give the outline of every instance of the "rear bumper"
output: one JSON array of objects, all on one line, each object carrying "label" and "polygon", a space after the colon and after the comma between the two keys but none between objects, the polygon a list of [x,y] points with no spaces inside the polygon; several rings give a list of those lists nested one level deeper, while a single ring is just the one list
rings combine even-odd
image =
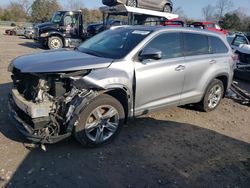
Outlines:
[{"label": "rear bumper", "polygon": [[39,136],[36,135],[36,132],[33,127],[22,119],[25,117],[21,117],[20,112],[23,113],[15,103],[12,94],[9,94],[8,104],[9,110],[9,114],[11,118],[15,124],[18,130],[21,134],[25,136],[25,138],[31,141],[36,143],[40,143],[51,144],[56,143],[72,135],[70,134],[72,133],[67,133],[62,135],[56,136],[51,136],[47,138]]}]

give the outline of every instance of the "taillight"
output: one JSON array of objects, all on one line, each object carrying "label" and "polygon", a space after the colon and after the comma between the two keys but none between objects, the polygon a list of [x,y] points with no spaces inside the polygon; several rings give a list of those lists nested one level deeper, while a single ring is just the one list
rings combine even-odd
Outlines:
[{"label": "taillight", "polygon": [[235,53],[231,56],[233,61],[232,69],[235,70],[237,67],[237,62],[239,61],[239,57],[237,53],[236,55]]}]

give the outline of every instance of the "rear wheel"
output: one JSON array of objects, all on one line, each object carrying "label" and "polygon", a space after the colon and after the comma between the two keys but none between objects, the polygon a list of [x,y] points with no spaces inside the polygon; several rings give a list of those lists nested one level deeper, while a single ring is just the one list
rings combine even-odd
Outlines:
[{"label": "rear wheel", "polygon": [[48,40],[48,45],[49,49],[58,49],[63,47],[63,43],[61,38],[56,36],[52,36],[54,37],[50,37]]},{"label": "rear wheel", "polygon": [[216,109],[220,103],[223,97],[224,93],[224,86],[221,80],[216,79],[214,80],[213,80],[207,89],[207,90],[203,99],[200,103],[199,105],[201,110],[208,112],[212,111]]},{"label": "rear wheel", "polygon": [[135,0],[127,0],[127,1],[126,5],[132,7],[137,7],[137,1]]},{"label": "rear wheel", "polygon": [[124,122],[125,115],[123,107],[120,102],[116,99],[108,95],[104,94],[96,98],[92,101],[84,108],[79,116],[79,120],[78,124],[75,128],[74,134],[76,139],[84,146],[89,147],[96,147],[112,141],[119,132]]},{"label": "rear wheel", "polygon": [[172,12],[172,9],[170,5],[168,4],[167,3],[164,7],[163,12],[170,13]]}]

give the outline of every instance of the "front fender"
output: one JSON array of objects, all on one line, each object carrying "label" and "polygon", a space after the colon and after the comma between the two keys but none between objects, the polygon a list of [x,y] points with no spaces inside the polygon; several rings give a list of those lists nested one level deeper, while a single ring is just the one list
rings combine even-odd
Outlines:
[{"label": "front fender", "polygon": [[62,33],[58,31],[48,31],[48,37],[47,35],[48,38],[54,36],[58,36],[62,38],[63,40],[64,37]]}]

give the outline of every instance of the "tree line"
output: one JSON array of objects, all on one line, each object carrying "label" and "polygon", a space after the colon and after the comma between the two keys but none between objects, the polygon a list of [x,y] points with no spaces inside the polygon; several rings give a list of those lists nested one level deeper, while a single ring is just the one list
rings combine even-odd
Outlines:
[{"label": "tree line", "polygon": [[81,10],[83,13],[85,22],[88,23],[98,22],[102,20],[102,13],[97,9],[89,9],[85,7],[81,0],[68,0],[68,3],[64,5],[60,4],[58,0],[20,0],[18,1],[14,1],[10,2],[8,6],[4,8],[0,6],[0,20],[4,21],[25,22],[30,22],[37,23],[46,22],[50,20],[54,12],[60,10]]},{"label": "tree line", "polygon": [[[86,8],[81,0],[69,0],[63,5],[57,0],[19,0],[17,1],[11,1],[8,6],[4,8],[0,6],[0,20],[7,21],[24,22],[28,22],[39,23],[49,21],[53,13],[54,12],[60,10],[82,10],[84,17],[85,23],[101,22],[102,16],[101,12],[97,9],[90,9]],[[235,9],[232,0],[217,0],[214,5],[208,5],[202,8],[202,14],[205,20],[208,21],[219,22],[224,29],[240,31],[250,31],[250,17],[246,13],[247,11],[243,8],[239,8]],[[176,7],[173,12],[179,14],[182,19],[186,21],[190,21],[181,7]]]},{"label": "tree line", "polygon": [[235,9],[234,4],[232,0],[217,0],[217,1],[214,5],[210,5],[210,4],[202,8],[202,12],[203,16],[206,21],[212,21],[219,22],[221,26],[225,29],[237,31],[245,31],[249,32],[250,30],[250,16],[246,15],[247,10],[245,8],[241,7]]}]

